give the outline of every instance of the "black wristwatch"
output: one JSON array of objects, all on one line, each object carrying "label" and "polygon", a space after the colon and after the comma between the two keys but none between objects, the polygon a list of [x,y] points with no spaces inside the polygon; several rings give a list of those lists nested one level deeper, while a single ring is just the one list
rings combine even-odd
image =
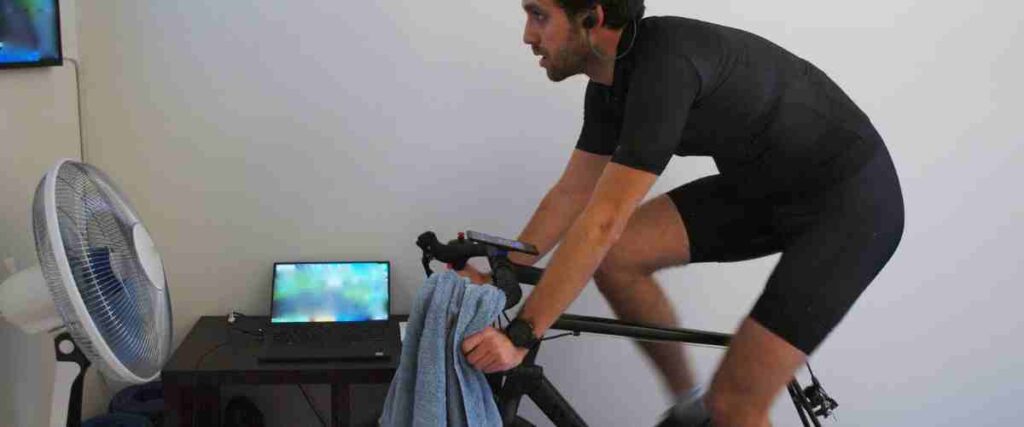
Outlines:
[{"label": "black wristwatch", "polygon": [[514,345],[521,348],[527,349],[531,349],[540,341],[535,335],[532,325],[527,321],[520,318],[516,318],[507,325],[504,331]]}]

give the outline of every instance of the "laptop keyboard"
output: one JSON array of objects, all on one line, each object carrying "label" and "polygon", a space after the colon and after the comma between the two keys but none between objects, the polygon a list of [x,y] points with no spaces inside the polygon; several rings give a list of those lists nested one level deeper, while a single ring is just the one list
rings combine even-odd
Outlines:
[{"label": "laptop keyboard", "polygon": [[274,342],[314,345],[335,344],[350,341],[364,342],[369,341],[385,341],[387,328],[382,326],[330,326],[311,324],[307,326],[277,329],[273,333]]}]

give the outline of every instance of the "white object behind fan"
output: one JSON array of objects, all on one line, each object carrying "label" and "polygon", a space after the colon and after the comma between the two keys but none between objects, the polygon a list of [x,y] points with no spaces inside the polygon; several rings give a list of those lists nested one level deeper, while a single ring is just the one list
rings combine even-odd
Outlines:
[{"label": "white object behind fan", "polygon": [[[0,285],[0,315],[29,334],[66,329],[73,340],[62,334],[55,343],[56,364],[50,426],[77,425],[80,403],[80,379],[91,361],[109,378],[122,383],[142,383],[156,379],[171,350],[171,310],[162,261],[149,234],[125,199],[106,175],[89,165],[71,160],[61,160],[47,173],[37,188],[32,211],[39,265],[16,273]],[[77,396],[72,396],[72,385],[77,382]]]}]

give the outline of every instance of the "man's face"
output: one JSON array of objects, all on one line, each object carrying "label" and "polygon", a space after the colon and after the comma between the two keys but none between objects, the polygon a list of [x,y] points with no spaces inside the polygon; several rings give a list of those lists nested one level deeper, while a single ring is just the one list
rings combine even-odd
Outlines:
[{"label": "man's face", "polygon": [[522,0],[522,5],[527,17],[523,38],[524,43],[530,45],[535,55],[541,56],[540,65],[546,69],[549,79],[557,82],[583,72],[589,50],[580,23],[570,21],[564,10],[552,0]]}]

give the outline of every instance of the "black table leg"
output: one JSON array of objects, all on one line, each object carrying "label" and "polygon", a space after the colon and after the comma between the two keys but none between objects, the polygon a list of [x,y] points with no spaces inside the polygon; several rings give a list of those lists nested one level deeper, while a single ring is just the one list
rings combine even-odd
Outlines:
[{"label": "black table leg", "polygon": [[194,398],[195,400],[195,424],[201,426],[220,426],[220,421],[221,408],[220,401],[220,385],[208,384],[196,387]]},{"label": "black table leg", "polygon": [[350,424],[350,384],[346,383],[331,383],[331,423],[333,427],[348,427]]},{"label": "black table leg", "polygon": [[165,426],[176,427],[190,427],[194,424],[193,419],[194,415],[193,398],[193,387],[179,386],[177,383],[169,381],[163,381],[163,390],[166,409],[166,417],[164,423]]}]

